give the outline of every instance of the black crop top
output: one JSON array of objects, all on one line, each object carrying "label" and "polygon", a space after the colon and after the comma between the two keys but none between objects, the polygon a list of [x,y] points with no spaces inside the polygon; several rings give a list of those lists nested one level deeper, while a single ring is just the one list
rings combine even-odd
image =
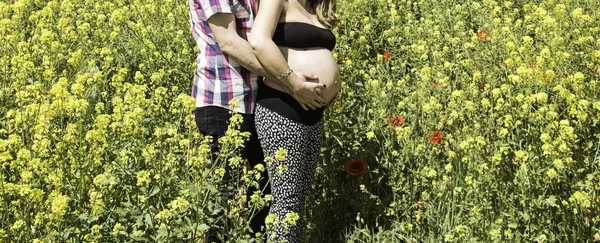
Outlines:
[{"label": "black crop top", "polygon": [[311,24],[300,22],[282,22],[278,23],[273,36],[273,40],[276,45],[294,48],[306,48],[321,47],[326,48],[332,51],[336,43],[336,39],[333,33],[329,30]]}]

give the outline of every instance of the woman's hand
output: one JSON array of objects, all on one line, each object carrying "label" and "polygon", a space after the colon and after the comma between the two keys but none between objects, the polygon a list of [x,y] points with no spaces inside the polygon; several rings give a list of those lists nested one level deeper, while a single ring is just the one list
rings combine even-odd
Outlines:
[{"label": "woman's hand", "polygon": [[292,89],[290,94],[297,100],[304,110],[308,111],[310,107],[310,109],[315,110],[324,106],[327,104],[321,95],[321,91],[326,88],[326,85],[317,82],[309,81],[310,80],[318,80],[317,76],[313,74],[308,74],[298,73],[299,82],[292,82]]}]

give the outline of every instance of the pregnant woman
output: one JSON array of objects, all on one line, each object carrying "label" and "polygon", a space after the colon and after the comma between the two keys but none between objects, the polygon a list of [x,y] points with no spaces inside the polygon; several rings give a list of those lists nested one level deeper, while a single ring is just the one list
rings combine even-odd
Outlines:
[{"label": "pregnant woman", "polygon": [[[335,45],[335,37],[330,29],[334,23],[335,0],[261,0],[258,13],[252,27],[249,41],[263,67],[277,78],[273,80],[266,80],[258,93],[255,115],[255,122],[258,135],[265,157],[278,158],[268,164],[273,200],[269,213],[276,216],[278,224],[268,229],[267,236],[269,241],[300,242],[301,238],[300,228],[303,222],[304,201],[311,188],[324,133],[322,120],[324,109],[334,98],[340,89],[339,72],[336,61],[331,52]],[[281,148],[288,152],[283,160],[276,154]],[[306,98],[312,92],[319,94],[320,99],[312,100]],[[308,81],[303,78],[304,74],[315,74],[314,78]]]}]

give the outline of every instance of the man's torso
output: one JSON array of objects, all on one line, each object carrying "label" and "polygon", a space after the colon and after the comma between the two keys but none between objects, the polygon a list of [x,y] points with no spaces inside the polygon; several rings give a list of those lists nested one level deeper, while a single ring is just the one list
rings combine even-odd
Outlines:
[{"label": "man's torso", "polygon": [[237,98],[239,106],[235,111],[248,114],[253,113],[258,85],[258,76],[243,67],[234,60],[223,53],[219,47],[207,21],[213,15],[217,13],[230,13],[235,16],[236,30],[239,36],[247,40],[250,32],[256,10],[255,5],[255,0],[189,0],[191,29],[198,48],[197,67],[194,77],[194,84],[192,90],[192,96],[196,98],[196,107],[215,106],[229,108],[229,101]]}]

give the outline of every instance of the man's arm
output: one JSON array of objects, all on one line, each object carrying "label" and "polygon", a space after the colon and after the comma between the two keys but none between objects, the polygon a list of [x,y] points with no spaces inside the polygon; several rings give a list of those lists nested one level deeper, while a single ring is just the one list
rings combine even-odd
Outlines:
[{"label": "man's arm", "polygon": [[228,56],[228,57],[233,59],[243,67],[259,75],[269,79],[275,79],[275,77],[265,70],[256,57],[249,43],[238,35],[235,22],[234,15],[230,13],[218,13],[213,15],[208,19],[208,23],[213,34],[222,52]]}]

